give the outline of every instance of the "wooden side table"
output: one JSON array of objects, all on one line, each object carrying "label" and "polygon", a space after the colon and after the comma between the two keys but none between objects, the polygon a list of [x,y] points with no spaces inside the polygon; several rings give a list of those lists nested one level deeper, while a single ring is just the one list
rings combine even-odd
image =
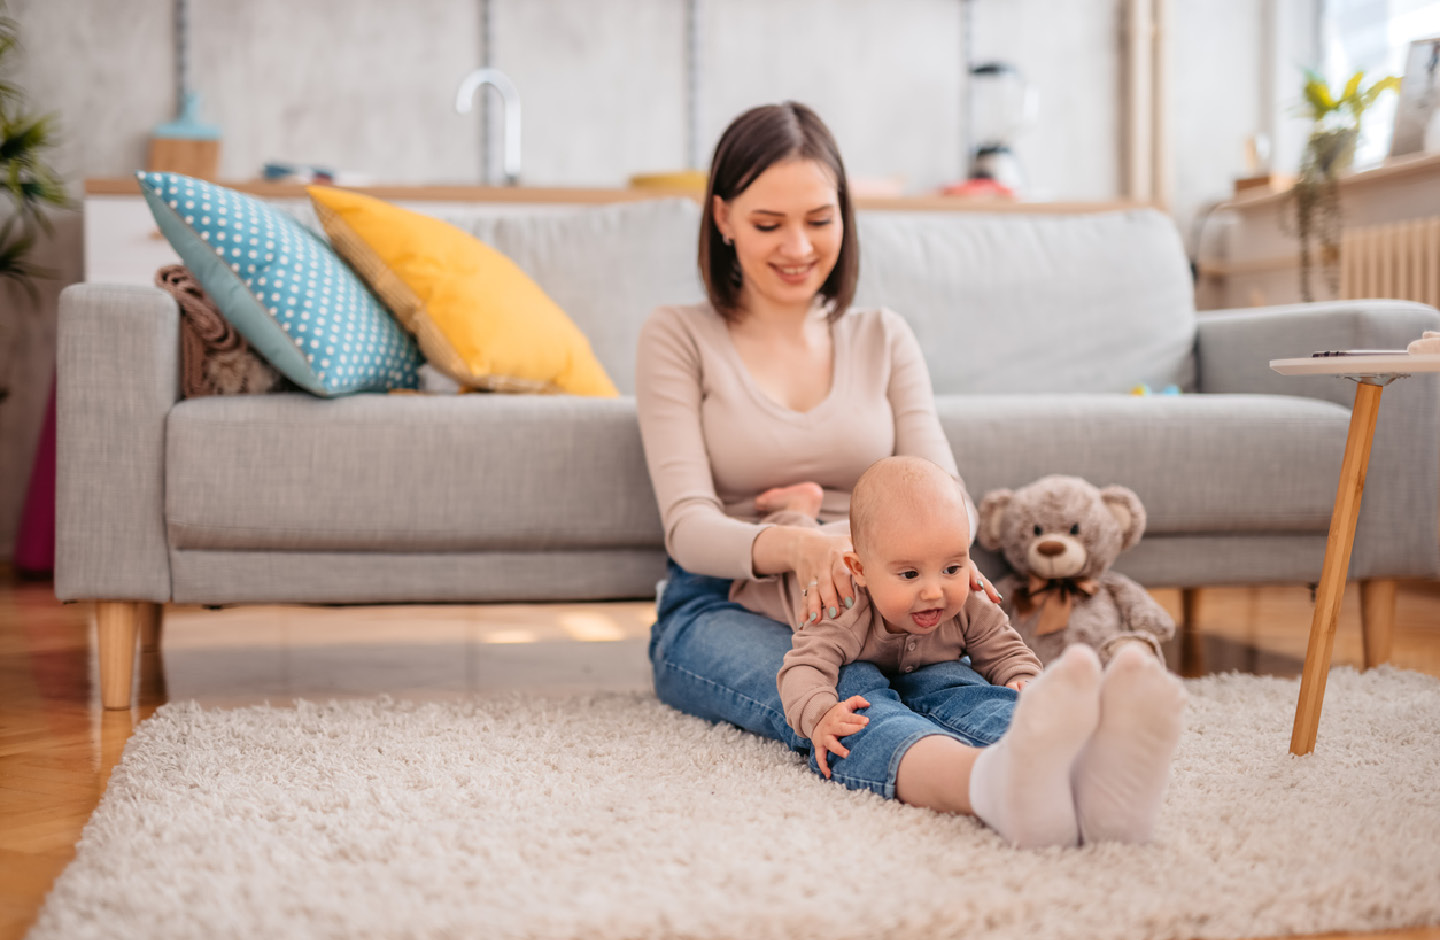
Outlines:
[{"label": "wooden side table", "polygon": [[1440,355],[1373,355],[1293,358],[1270,360],[1272,370],[1287,375],[1336,375],[1356,381],[1357,388],[1324,557],[1302,675],[1290,750],[1297,755],[1309,754],[1314,748],[1338,615],[1342,601],[1382,390],[1389,383],[1418,372],[1440,372]]}]

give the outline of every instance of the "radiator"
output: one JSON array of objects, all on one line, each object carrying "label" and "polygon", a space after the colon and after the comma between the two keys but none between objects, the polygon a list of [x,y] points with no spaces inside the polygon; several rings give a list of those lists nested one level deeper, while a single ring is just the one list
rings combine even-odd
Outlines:
[{"label": "radiator", "polygon": [[1341,299],[1384,298],[1417,301],[1440,307],[1440,216],[1346,229],[1342,237],[1340,251],[1340,280],[1339,295]]}]

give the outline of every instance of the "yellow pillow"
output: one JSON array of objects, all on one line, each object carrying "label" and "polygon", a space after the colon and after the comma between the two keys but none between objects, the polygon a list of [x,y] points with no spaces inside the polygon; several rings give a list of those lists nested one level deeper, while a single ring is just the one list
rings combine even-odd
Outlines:
[{"label": "yellow pillow", "polygon": [[310,187],[311,202],[333,246],[415,338],[429,363],[462,385],[498,391],[554,392],[611,397],[619,395],[582,333],[567,316],[512,260],[462,230],[438,219],[353,192],[323,187]]}]

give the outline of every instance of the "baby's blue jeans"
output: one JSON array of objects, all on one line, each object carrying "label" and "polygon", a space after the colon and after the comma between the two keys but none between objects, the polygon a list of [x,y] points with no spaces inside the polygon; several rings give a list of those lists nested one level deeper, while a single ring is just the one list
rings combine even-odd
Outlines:
[{"label": "baby's blue jeans", "polygon": [[[820,772],[809,740],[799,736],[785,720],[775,680],[784,656],[791,649],[791,628],[728,601],[730,581],[689,573],[671,560],[649,646],[656,692],[662,701],[683,712],[710,720],[725,721],[808,753],[811,769]],[[1014,690],[991,685],[963,660],[918,667],[914,672],[887,677],[873,663],[855,662],[841,668],[837,690],[840,700],[859,694],[871,704],[859,712],[870,719],[865,728],[841,740],[851,753],[847,759],[829,755],[833,778],[848,788],[870,790],[894,799],[898,766],[908,748],[926,735],[945,735],[974,746],[994,744],[1009,727],[1016,698]]]}]

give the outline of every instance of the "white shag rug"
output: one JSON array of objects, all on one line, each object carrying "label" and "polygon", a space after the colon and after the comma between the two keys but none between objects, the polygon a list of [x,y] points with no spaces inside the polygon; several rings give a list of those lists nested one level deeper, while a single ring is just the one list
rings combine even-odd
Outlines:
[{"label": "white shag rug", "polygon": [[1330,676],[1316,753],[1301,759],[1287,753],[1299,681],[1235,675],[1191,679],[1188,719],[1156,844],[1017,852],[970,818],[945,817],[823,782],[782,745],[679,714],[641,693],[535,701],[519,697],[415,705],[378,700],[213,711],[185,704],[165,706],[136,730],[70,865],[56,881],[31,938],[426,937],[541,938],[1089,938],[1234,938],[1440,924],[1440,679],[1384,667],[1365,674],[1338,668]]}]

